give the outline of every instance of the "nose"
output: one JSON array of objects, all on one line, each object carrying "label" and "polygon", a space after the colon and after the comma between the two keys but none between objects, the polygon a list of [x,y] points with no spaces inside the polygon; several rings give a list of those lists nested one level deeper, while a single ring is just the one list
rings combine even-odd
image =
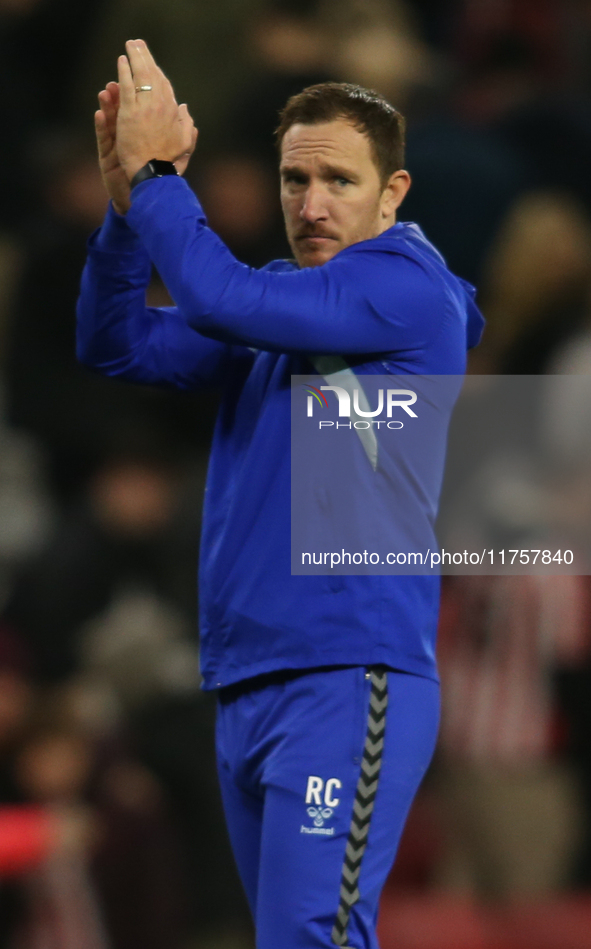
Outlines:
[{"label": "nose", "polygon": [[326,219],[329,215],[326,207],[325,196],[322,187],[316,183],[310,183],[305,191],[303,203],[300,212],[300,217],[305,221],[311,223]]}]

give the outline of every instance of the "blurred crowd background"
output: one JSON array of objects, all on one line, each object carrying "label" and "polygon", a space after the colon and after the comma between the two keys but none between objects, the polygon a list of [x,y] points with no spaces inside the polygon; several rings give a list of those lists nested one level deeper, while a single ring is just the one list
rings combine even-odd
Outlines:
[{"label": "blurred crowd background", "polygon": [[[400,219],[417,221],[457,274],[476,284],[489,328],[471,359],[468,410],[476,412],[486,374],[526,374],[538,377],[527,435],[520,431],[476,478],[485,512],[515,547],[576,524],[582,549],[591,537],[591,52],[590,0],[137,0],[0,0],[0,583],[0,948],[22,949],[244,949],[253,938],[225,836],[214,774],[212,697],[199,692],[195,577],[202,491],[216,394],[187,395],[104,380],[75,364],[75,305],[87,237],[100,223],[107,204],[95,159],[92,119],[98,91],[111,79],[126,38],[144,37],[201,129],[189,175],[215,228],[241,260],[256,267],[289,253],[282,231],[273,136],[278,111],[290,94],[324,78],[356,82],[384,93],[408,118],[408,166],[414,182]],[[591,946],[591,578],[565,577],[453,577],[445,580],[440,640],[444,699],[441,741],[431,773],[417,802],[382,903],[382,949],[580,949]],[[560,450],[554,492],[524,482],[522,468],[539,450],[551,458]],[[564,374],[581,376],[572,412],[560,412]],[[148,294],[153,305],[170,301],[156,273]],[[515,449],[535,443],[525,462]],[[503,492],[496,489],[509,469],[513,473]]]}]

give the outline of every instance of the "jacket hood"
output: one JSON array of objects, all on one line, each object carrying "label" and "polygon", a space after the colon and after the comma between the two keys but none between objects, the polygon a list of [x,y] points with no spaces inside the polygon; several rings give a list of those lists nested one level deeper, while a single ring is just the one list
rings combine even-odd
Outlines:
[{"label": "jacket hood", "polygon": [[385,234],[403,238],[407,242],[411,244],[419,257],[424,256],[437,261],[460,286],[465,297],[467,320],[466,325],[467,350],[475,347],[480,341],[485,324],[485,320],[476,303],[476,288],[466,280],[451,273],[443,256],[426,238],[419,225],[409,222],[401,222],[388,230]]}]

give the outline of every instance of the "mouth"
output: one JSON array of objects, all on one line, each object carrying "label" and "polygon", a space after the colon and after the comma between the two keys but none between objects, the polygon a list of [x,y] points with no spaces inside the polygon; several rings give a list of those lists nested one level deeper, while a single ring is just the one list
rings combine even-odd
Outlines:
[{"label": "mouth", "polygon": [[323,235],[300,235],[297,239],[298,242],[302,242],[312,247],[321,247],[337,239],[335,238]]}]

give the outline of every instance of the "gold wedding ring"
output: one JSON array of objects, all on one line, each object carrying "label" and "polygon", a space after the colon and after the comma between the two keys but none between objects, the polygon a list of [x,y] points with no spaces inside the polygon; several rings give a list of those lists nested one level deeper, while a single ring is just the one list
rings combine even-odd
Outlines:
[{"label": "gold wedding ring", "polygon": [[143,92],[147,92],[152,91],[153,87],[152,85],[140,85],[142,86],[137,86],[135,87],[135,91],[136,93]]}]

